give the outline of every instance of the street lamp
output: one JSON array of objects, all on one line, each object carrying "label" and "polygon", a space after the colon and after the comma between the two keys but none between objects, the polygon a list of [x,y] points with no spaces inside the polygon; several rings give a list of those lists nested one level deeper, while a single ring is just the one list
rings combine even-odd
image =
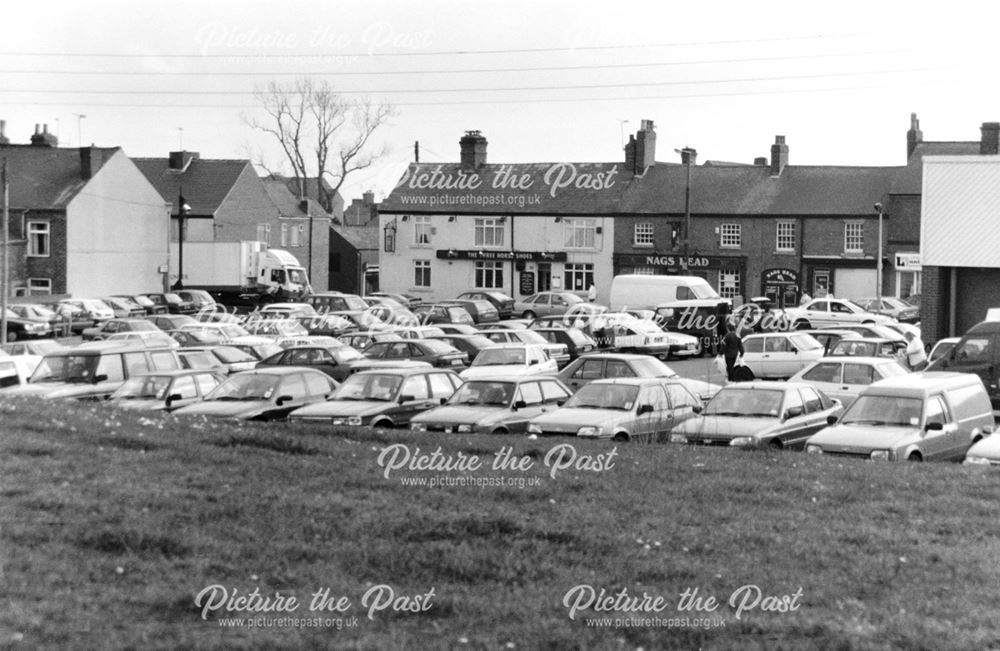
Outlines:
[{"label": "street lamp", "polygon": [[184,288],[183,281],[183,243],[185,238],[186,226],[186,218],[191,208],[185,201],[181,190],[179,193],[178,204],[178,216],[179,220],[178,239],[178,276],[177,281],[173,284],[172,289],[177,290]]},{"label": "street lamp", "polygon": [[878,235],[877,258],[877,281],[876,292],[878,309],[882,310],[883,260],[883,206],[881,202],[874,203],[874,208],[878,215]]},{"label": "street lamp", "polygon": [[697,154],[696,150],[692,148],[686,147],[680,150],[675,149],[674,151],[682,156],[682,163],[686,168],[685,207],[685,226],[684,249],[684,267],[687,268],[690,251],[691,229],[691,221],[690,202],[692,178],[692,165],[694,164]]}]

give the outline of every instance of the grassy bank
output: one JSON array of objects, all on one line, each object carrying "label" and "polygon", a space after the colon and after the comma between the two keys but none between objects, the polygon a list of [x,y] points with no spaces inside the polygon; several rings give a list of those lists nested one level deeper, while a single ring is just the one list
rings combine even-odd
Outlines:
[{"label": "grassy bank", "polygon": [[[281,424],[235,424],[125,414],[101,408],[3,399],[0,406],[0,646],[68,648],[288,648],[319,645],[340,648],[582,648],[863,648],[964,649],[1000,646],[1000,631],[992,607],[1000,583],[999,474],[952,465],[888,465],[817,458],[795,453],[756,453],[659,445],[620,445],[612,458],[609,444],[516,437],[420,436],[401,431],[340,432]],[[297,597],[295,611],[258,613],[207,609],[203,590],[215,584],[229,596]],[[386,469],[382,450],[400,442],[397,454],[440,451],[454,462],[478,458],[484,467],[469,471]],[[585,605],[589,587],[613,596],[604,609],[662,598],[659,612],[599,611]],[[568,441],[592,468],[552,471],[551,449]],[[513,446],[513,459],[530,468],[493,470],[491,464],[502,446]],[[715,610],[679,609],[679,595],[719,601]],[[460,482],[462,477],[493,485],[406,486],[411,480]],[[318,594],[341,608],[321,613],[309,608]],[[270,617],[233,628],[224,619]]]}]

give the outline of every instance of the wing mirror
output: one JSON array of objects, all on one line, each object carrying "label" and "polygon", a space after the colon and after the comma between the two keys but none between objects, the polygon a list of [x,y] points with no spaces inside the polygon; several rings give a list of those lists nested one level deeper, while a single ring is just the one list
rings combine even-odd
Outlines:
[{"label": "wing mirror", "polygon": [[835,415],[829,415],[827,418],[827,424],[830,425],[835,425],[838,421],[838,417]]},{"label": "wing mirror", "polygon": [[414,395],[405,394],[400,396],[399,401],[400,404],[407,402],[415,401],[416,399]]},{"label": "wing mirror", "polygon": [[692,412],[696,414],[701,414],[704,410],[703,406],[699,405],[696,405],[692,406]]},{"label": "wing mirror", "polygon": [[99,374],[94,377],[94,383],[100,383],[105,382],[108,380],[108,376],[105,374]]},{"label": "wing mirror", "polygon": [[517,410],[525,408],[527,405],[526,401],[522,400],[517,400],[513,405],[513,410]]},{"label": "wing mirror", "polygon": [[293,397],[290,395],[281,395],[276,400],[276,405],[280,407],[286,403],[292,401]]},{"label": "wing mirror", "polygon": [[653,405],[649,404],[644,404],[639,406],[637,411],[637,415],[641,416],[647,413],[653,413]]},{"label": "wing mirror", "polygon": [[804,408],[801,406],[790,407],[784,414],[784,419],[788,419],[800,416],[804,413]]},{"label": "wing mirror", "polygon": [[167,396],[165,403],[167,408],[171,407],[174,402],[182,399],[182,395],[177,393]]},{"label": "wing mirror", "polygon": [[943,423],[939,422],[931,422],[926,424],[925,430],[929,432],[932,431],[943,431],[944,427]]}]

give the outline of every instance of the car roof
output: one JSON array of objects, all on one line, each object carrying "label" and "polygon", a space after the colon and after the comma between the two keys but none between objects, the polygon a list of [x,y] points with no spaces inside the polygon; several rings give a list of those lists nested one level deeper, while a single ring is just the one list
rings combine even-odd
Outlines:
[{"label": "car roof", "polygon": [[579,356],[578,359],[604,359],[625,360],[648,359],[657,359],[650,355],[635,353],[588,353]]},{"label": "car roof", "polygon": [[867,356],[836,355],[834,356],[825,356],[817,360],[804,369],[803,372],[817,364],[824,362],[841,363],[865,363],[875,365],[879,365],[889,363],[897,363],[895,357],[889,357],[883,356],[879,357]]},{"label": "car roof", "polygon": [[926,396],[954,386],[981,383],[978,375],[967,373],[935,371],[916,373],[880,380],[865,388],[862,393],[905,397],[920,396]]},{"label": "car roof", "polygon": [[626,377],[624,378],[606,378],[596,379],[590,382],[589,385],[629,385],[638,386],[648,384],[661,384],[671,380],[661,377]]},{"label": "car roof", "polygon": [[983,321],[971,327],[965,334],[995,333],[1000,332],[1000,321]]},{"label": "car roof", "polygon": [[156,347],[150,347],[136,343],[125,343],[100,341],[96,341],[71,347],[64,350],[53,351],[45,357],[56,356],[99,355],[103,353],[150,351],[175,351],[175,348],[164,347],[160,348]]},{"label": "car roof", "polygon": [[268,366],[264,367],[260,367],[238,373],[236,375],[256,374],[279,375],[286,375],[301,372],[318,373],[326,377],[326,373],[304,366]]},{"label": "car roof", "polygon": [[861,337],[846,339],[844,341],[851,344],[860,343],[899,343],[900,339],[893,339],[882,337]]},{"label": "car roof", "polygon": [[222,375],[215,370],[202,368],[203,369],[178,369],[158,371],[149,371],[136,374],[131,377],[160,376],[166,376],[173,377],[197,374],[201,374]]},{"label": "car roof", "polygon": [[407,376],[437,372],[443,372],[455,374],[452,370],[448,369],[438,368],[428,365],[414,367],[396,367],[374,368],[363,370],[352,375],[352,376],[373,375],[377,374],[381,375],[388,374],[404,375]]},{"label": "car roof", "polygon": [[774,390],[779,390],[783,391],[789,388],[813,388],[811,384],[803,382],[794,382],[770,380],[753,380],[755,381],[730,383],[723,387],[719,392],[729,389]]}]

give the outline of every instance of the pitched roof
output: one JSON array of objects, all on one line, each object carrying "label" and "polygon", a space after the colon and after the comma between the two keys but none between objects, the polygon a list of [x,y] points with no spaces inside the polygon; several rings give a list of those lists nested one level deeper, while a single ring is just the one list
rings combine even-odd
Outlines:
[{"label": "pitched roof", "polygon": [[909,158],[906,166],[900,169],[893,184],[892,194],[922,194],[922,160],[924,156],[933,155],[978,155],[980,151],[980,141],[954,141],[948,142],[941,141],[937,142],[922,142],[917,145]]},{"label": "pitched roof", "polygon": [[379,233],[377,225],[373,227],[356,227],[340,226],[332,228],[332,231],[339,235],[358,250],[378,250],[379,246]]},{"label": "pitched roof", "polygon": [[242,173],[251,163],[247,160],[206,159],[194,158],[183,171],[169,169],[169,158],[132,158],[136,165],[163,197],[165,201],[172,203],[172,212],[177,212],[177,198],[182,193],[185,201],[191,208],[190,215],[214,215],[224,201]]},{"label": "pitched roof", "polygon": [[330,215],[318,202],[311,199],[304,200],[308,203],[308,211],[304,210],[296,195],[289,189],[286,180],[269,177],[262,177],[261,180],[268,195],[277,208],[281,217],[306,217],[310,216],[329,219]]},{"label": "pitched roof", "polygon": [[[10,192],[9,206],[14,209],[63,209],[88,182],[82,175],[80,149],[24,145],[0,145],[0,159],[7,159]],[[101,154],[92,175],[98,171],[105,161],[111,158],[121,148],[93,148]]]}]

